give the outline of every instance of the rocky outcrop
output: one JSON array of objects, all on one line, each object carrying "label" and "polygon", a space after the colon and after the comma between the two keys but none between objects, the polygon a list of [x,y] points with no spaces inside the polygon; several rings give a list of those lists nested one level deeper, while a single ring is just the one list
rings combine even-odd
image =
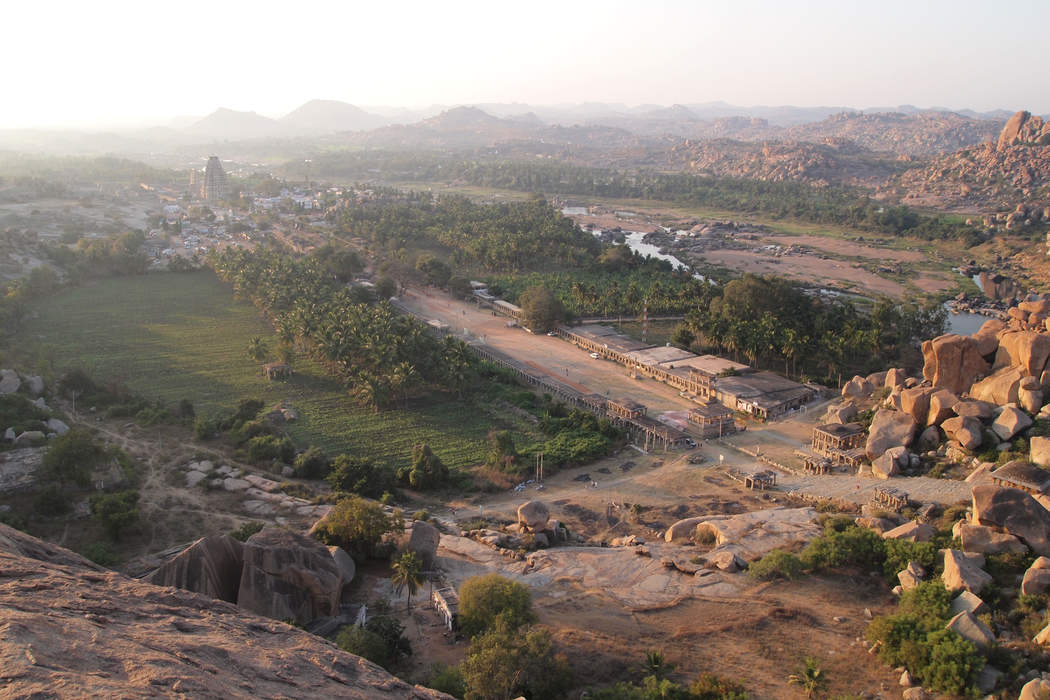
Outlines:
[{"label": "rocky outcrop", "polygon": [[371,662],[337,649],[327,641],[283,623],[259,617],[230,604],[182,590],[162,588],[98,568],[69,551],[45,544],[0,524],[0,609],[4,610],[0,643],[0,664],[7,672],[1,696],[10,697],[134,697],[177,696],[209,698],[274,697],[300,698],[337,697],[409,700],[448,699],[447,695],[402,682]]},{"label": "rocky outcrop", "polygon": [[886,373],[884,385],[892,390],[895,389],[902,388],[907,380],[907,375],[904,369],[900,368],[890,368]]},{"label": "rocky outcrop", "polygon": [[1050,135],[1050,122],[1045,122],[1040,116],[1034,116],[1028,111],[1022,110],[1017,112],[1008,119],[1001,132],[997,141],[997,148],[1002,150],[1014,145],[1036,143],[1045,135]]},{"label": "rocky outcrop", "polygon": [[888,449],[881,455],[872,460],[872,473],[876,478],[887,479],[895,476],[900,473],[900,469],[910,463],[909,454],[906,447],[900,446],[896,446]]},{"label": "rocky outcrop", "polygon": [[915,387],[903,390],[900,394],[900,410],[913,418],[917,426],[924,426],[928,417],[930,404],[930,398],[934,391],[932,387]]},{"label": "rocky outcrop", "polygon": [[936,528],[927,523],[921,523],[917,521],[909,521],[882,534],[884,539],[896,539],[905,540],[913,542],[929,542],[936,533]]},{"label": "rocky outcrop", "polygon": [[841,393],[844,398],[866,398],[872,394],[874,390],[873,386],[866,378],[858,376],[854,376],[851,380],[845,383]]},{"label": "rocky outcrop", "polygon": [[856,405],[848,402],[838,405],[828,406],[824,419],[824,423],[835,423],[844,424],[853,420],[856,416],[858,412]]},{"label": "rocky outcrop", "polygon": [[244,545],[244,560],[237,601],[239,607],[277,620],[290,620],[304,624],[317,618],[337,615],[344,587],[348,583],[326,547],[313,539],[280,528],[266,528],[252,536]]},{"label": "rocky outcrop", "polygon": [[965,393],[979,376],[987,375],[988,365],[982,357],[977,345],[970,337],[953,334],[948,334],[923,342],[922,349],[924,360],[923,376],[935,386],[956,394]]},{"label": "rocky outcrop", "polygon": [[903,590],[909,590],[916,587],[921,584],[926,575],[925,569],[917,561],[911,561],[906,568],[898,573],[898,580],[900,585]]},{"label": "rocky outcrop", "polygon": [[957,395],[943,388],[935,391],[930,395],[929,404],[929,412],[925,422],[929,426],[936,426],[941,424],[945,420],[955,416],[954,407],[960,401]]},{"label": "rocky outcrop", "polygon": [[1050,556],[1050,512],[1026,492],[1017,489],[1000,487],[993,485],[978,485],[973,488],[972,497],[973,522],[988,526],[1017,537],[1036,553],[1045,556]]},{"label": "rocky outcrop", "polygon": [[953,408],[953,411],[957,416],[965,418],[973,418],[982,421],[988,420],[992,418],[995,407],[990,403],[978,400],[968,400],[957,403]]},{"label": "rocky outcrop", "polygon": [[539,532],[545,530],[550,516],[549,507],[541,501],[533,500],[523,504],[517,509],[518,523],[533,532]]},{"label": "rocky outcrop", "polygon": [[872,420],[865,448],[867,457],[872,460],[878,457],[891,447],[909,445],[914,438],[917,428],[917,422],[907,413],[885,409],[879,409]]},{"label": "rocky outcrop", "polygon": [[959,614],[961,612],[969,612],[974,615],[984,614],[990,610],[981,598],[969,591],[964,590],[952,600],[949,611],[952,616]]},{"label": "rocky outcrop", "polygon": [[166,562],[147,578],[148,582],[161,586],[169,586],[199,593],[205,596],[233,603],[237,601],[243,565],[243,543],[227,535],[218,535],[199,539],[172,559]]},{"label": "rocky outcrop", "polygon": [[1050,437],[1033,436],[1030,440],[1030,451],[1029,460],[1033,463],[1039,466],[1044,467],[1050,466]]},{"label": "rocky outcrop", "polygon": [[1034,377],[1026,377],[1019,383],[1018,390],[1018,405],[1024,410],[1030,413],[1036,413],[1041,409],[1044,392],[1041,387],[1040,381]]},{"label": "rocky outcrop", "polygon": [[979,330],[971,336],[976,345],[979,353],[984,357],[991,355],[997,351],[999,343],[998,334],[1007,328],[1006,323],[998,319],[990,319],[984,323]]}]

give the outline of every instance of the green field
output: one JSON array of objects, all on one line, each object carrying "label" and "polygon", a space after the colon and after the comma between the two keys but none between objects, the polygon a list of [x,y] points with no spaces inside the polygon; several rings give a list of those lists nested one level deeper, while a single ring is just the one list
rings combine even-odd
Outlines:
[{"label": "green field", "polygon": [[330,378],[318,364],[303,357],[295,361],[295,376],[271,382],[261,376],[259,364],[245,355],[250,337],[266,337],[270,349],[278,347],[273,330],[261,312],[248,302],[234,299],[232,291],[209,271],[194,273],[162,273],[130,278],[115,278],[64,291],[33,306],[36,315],[12,345],[11,352],[27,368],[53,361],[55,373],[80,366],[97,380],[117,380],[145,398],[174,403],[185,398],[193,402],[199,416],[234,406],[243,398],[258,398],[270,405],[285,400],[298,410],[302,418],[287,428],[298,447],[319,445],[330,453],[349,452],[395,464],[406,461],[414,443],[425,442],[450,466],[464,468],[483,462],[486,436],[493,427],[520,429],[525,427],[496,416],[487,407],[436,397],[414,403],[410,409],[375,412],[355,406],[340,383]]}]

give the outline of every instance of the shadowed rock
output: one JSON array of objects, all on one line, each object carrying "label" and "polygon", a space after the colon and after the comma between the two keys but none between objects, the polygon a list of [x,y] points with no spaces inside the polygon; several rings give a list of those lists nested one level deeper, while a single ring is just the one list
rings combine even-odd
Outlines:
[{"label": "shadowed rock", "polygon": [[243,543],[227,535],[205,537],[198,540],[185,550],[164,564],[148,577],[148,581],[156,585],[179,588],[232,603],[237,603],[243,563]]}]

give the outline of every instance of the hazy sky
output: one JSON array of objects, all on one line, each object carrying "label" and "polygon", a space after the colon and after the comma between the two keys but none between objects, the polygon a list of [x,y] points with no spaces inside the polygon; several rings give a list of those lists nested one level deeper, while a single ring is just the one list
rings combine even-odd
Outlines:
[{"label": "hazy sky", "polygon": [[722,100],[741,105],[777,104],[867,107],[904,104],[1050,112],[1050,77],[1043,28],[1050,26],[1050,1],[810,0],[806,1],[684,0],[481,2],[400,0],[287,2],[220,0],[55,2],[39,1],[5,3],[0,34],[0,127],[127,122],[207,113],[220,106],[280,116],[311,98],[337,99],[360,105],[470,104],[491,101],[545,103],[592,101],[669,104]]}]

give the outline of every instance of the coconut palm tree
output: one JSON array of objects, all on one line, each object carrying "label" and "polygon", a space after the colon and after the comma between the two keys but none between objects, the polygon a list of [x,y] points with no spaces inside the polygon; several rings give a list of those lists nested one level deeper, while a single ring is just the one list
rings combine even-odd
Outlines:
[{"label": "coconut palm tree", "polygon": [[789,684],[799,685],[808,698],[812,698],[817,694],[825,690],[827,686],[827,678],[815,659],[808,657],[804,659],[803,665],[796,674],[791,674],[788,679]]},{"label": "coconut palm tree", "polygon": [[391,566],[392,571],[391,578],[398,596],[403,590],[407,590],[407,601],[406,610],[410,609],[411,598],[423,582],[422,563],[414,551],[405,551]]}]

